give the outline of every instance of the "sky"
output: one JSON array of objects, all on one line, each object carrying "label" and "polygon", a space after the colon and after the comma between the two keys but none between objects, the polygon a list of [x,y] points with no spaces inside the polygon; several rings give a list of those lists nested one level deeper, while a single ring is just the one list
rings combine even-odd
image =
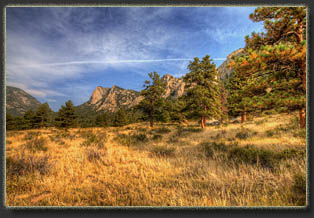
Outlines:
[{"label": "sky", "polygon": [[244,37],[254,31],[259,32],[263,30],[263,23],[253,23],[249,18],[249,14],[254,12],[255,7],[6,7],[6,85],[17,87],[22,89],[36,98],[42,103],[47,102],[54,111],[58,111],[67,100],[71,100],[74,105],[79,105],[89,100],[93,91],[97,86],[110,87],[114,85],[139,91],[143,88],[144,81],[149,79],[148,73],[155,71],[161,75],[169,74],[179,78],[189,72],[187,68],[190,61],[195,57],[201,58],[208,54],[214,61],[217,67],[221,64],[230,53],[245,46]]}]

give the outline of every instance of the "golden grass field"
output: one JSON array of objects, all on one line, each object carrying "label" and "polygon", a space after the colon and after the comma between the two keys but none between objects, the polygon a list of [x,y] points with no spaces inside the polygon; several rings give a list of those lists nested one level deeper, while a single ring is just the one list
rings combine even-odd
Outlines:
[{"label": "golden grass field", "polygon": [[124,127],[73,129],[66,131],[52,128],[48,129],[20,131],[6,131],[6,206],[194,206],[306,206],[306,144],[305,131],[298,128],[296,114],[279,114],[254,118],[243,125],[238,123],[219,126],[207,126],[203,131],[197,124],[192,122],[185,126],[158,123],[153,129],[149,128],[147,123],[132,124]]}]

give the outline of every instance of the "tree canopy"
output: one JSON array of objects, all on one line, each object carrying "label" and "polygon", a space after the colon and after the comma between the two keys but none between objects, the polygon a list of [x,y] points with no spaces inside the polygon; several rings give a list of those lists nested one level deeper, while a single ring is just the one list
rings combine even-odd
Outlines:
[{"label": "tree canopy", "polygon": [[213,118],[220,119],[222,114],[221,109],[220,95],[220,91],[218,77],[218,72],[215,65],[209,55],[207,55],[201,60],[197,57],[188,65],[189,73],[185,75],[184,80],[187,84],[187,93],[186,97],[187,105],[188,109],[193,115],[201,118],[201,127],[204,128],[205,126],[206,118]]}]

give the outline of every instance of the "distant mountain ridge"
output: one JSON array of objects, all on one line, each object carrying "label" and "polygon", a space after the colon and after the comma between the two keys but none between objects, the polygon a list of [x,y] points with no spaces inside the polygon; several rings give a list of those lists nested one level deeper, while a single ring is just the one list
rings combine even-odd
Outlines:
[{"label": "distant mountain ridge", "polygon": [[[97,86],[93,92],[89,100],[81,105],[76,107],[81,111],[91,110],[96,112],[100,111],[104,111],[115,112],[119,110],[119,108],[130,108],[138,104],[143,100],[143,96],[140,95],[140,92],[133,90],[128,89],[124,89],[115,85],[110,88],[105,88],[101,86]],[[166,84],[166,91],[163,97],[166,98],[177,98],[183,95],[185,83],[184,85],[183,79],[177,78],[167,74],[161,78]]]},{"label": "distant mountain ridge", "polygon": [[[118,86],[113,85],[111,88],[105,88],[101,86],[96,87],[88,101],[76,107],[77,111],[84,114],[92,112],[100,112],[102,111],[115,112],[122,108],[128,109],[140,103],[143,98],[138,91],[128,89],[124,89]],[[9,86],[7,86],[6,103],[6,111],[14,116],[21,116],[28,110],[32,109],[34,112],[41,103],[35,98],[21,89]],[[166,89],[165,94],[161,97],[175,99],[182,96],[186,91],[185,84],[182,77],[181,78],[177,78],[169,74],[166,74],[160,78],[166,83]],[[231,60],[232,56],[238,56],[243,54],[244,49],[240,48],[228,55],[226,60],[217,68],[220,79],[224,79],[233,72],[233,69],[229,69],[228,66]]]},{"label": "distant mountain ridge", "polygon": [[6,86],[6,112],[14,116],[23,116],[26,111],[31,110],[35,111],[40,105],[41,103],[34,97],[29,94],[23,90],[15,87],[10,86]]}]

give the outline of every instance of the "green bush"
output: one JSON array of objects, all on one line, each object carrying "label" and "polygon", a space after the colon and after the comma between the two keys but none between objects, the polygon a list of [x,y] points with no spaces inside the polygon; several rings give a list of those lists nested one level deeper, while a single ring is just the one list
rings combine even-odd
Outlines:
[{"label": "green bush", "polygon": [[185,128],[181,126],[178,126],[176,131],[175,135],[180,137],[184,137],[189,135],[189,133],[196,133],[204,131],[204,129],[195,127],[187,127]]},{"label": "green bush", "polygon": [[41,133],[39,132],[27,132],[24,137],[24,140],[31,140],[41,135]]},{"label": "green bush", "polygon": [[138,142],[148,142],[148,138],[146,134],[141,133],[139,134],[135,134],[131,135],[132,139],[133,137],[135,141]]},{"label": "green bush", "polygon": [[101,154],[98,150],[93,149],[89,149],[87,152],[87,157],[88,161],[93,162],[100,160],[101,160],[101,156],[105,154]]},{"label": "green bush", "polygon": [[169,128],[165,127],[160,127],[162,128],[158,128],[154,130],[156,133],[163,134],[170,133],[171,131]]},{"label": "green bush", "polygon": [[236,163],[259,164],[260,166],[269,168],[273,169],[278,166],[279,162],[280,162],[281,158],[278,154],[274,152],[269,150],[259,149],[254,147],[250,145],[248,145],[245,147],[232,146],[228,151],[228,155],[227,153],[228,159],[232,160]]},{"label": "green bush", "polygon": [[256,125],[260,125],[265,123],[266,121],[266,119],[261,119],[263,120],[257,121],[255,123]]},{"label": "green bush", "polygon": [[305,206],[306,204],[306,176],[302,174],[297,174],[295,175],[294,176],[294,182],[291,189],[291,199],[293,203],[299,206]]},{"label": "green bush", "polygon": [[152,138],[153,140],[157,141],[161,141],[163,137],[162,135],[158,134],[154,134]]},{"label": "green bush", "polygon": [[267,137],[271,137],[274,136],[274,131],[272,130],[267,130],[265,133]]},{"label": "green bush", "polygon": [[83,146],[95,146],[99,148],[103,148],[105,143],[106,143],[107,139],[107,137],[105,133],[103,133],[100,135],[96,135],[92,133],[88,133],[85,137],[85,141],[80,145]]},{"label": "green bush", "polygon": [[151,153],[157,156],[167,157],[174,156],[175,148],[171,147],[163,146],[154,146],[151,151]]},{"label": "green bush", "polygon": [[32,140],[27,141],[24,145],[25,147],[26,148],[33,152],[40,151],[47,151],[48,148],[47,148],[45,144],[46,142],[45,138],[41,137],[37,137],[39,138],[35,138]]},{"label": "green bush", "polygon": [[242,130],[236,134],[235,137],[239,139],[247,139],[249,136],[249,132],[247,131]]},{"label": "green bush", "polygon": [[46,156],[41,157],[29,156],[27,157],[23,156],[22,158],[14,159],[10,157],[6,157],[6,174],[11,177],[13,176],[17,176],[26,175],[33,172],[38,171],[41,175],[48,174],[50,170],[51,166],[51,165],[48,164],[48,157]]},{"label": "green bush", "polygon": [[115,138],[116,141],[121,144],[129,147],[130,146],[141,144],[145,143],[149,141],[146,135],[141,133],[139,134],[118,134]]},{"label": "green bush", "polygon": [[227,145],[223,142],[201,142],[200,145],[204,151],[206,156],[208,157],[212,157],[215,151],[216,152],[224,152],[224,153],[228,151],[228,149]]}]

